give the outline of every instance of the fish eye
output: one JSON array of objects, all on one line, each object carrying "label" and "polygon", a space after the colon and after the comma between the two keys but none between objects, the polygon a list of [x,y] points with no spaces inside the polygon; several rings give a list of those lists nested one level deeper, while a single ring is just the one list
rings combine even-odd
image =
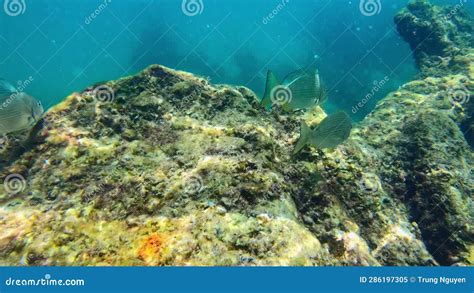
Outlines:
[{"label": "fish eye", "polygon": [[41,101],[37,101],[37,105],[40,107],[42,107],[42,105]]}]

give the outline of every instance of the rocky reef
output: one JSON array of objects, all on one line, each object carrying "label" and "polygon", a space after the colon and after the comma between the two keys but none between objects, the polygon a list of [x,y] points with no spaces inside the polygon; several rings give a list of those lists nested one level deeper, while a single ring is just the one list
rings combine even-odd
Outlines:
[{"label": "rocky reef", "polygon": [[420,69],[420,78],[434,77],[441,78],[447,76],[459,75],[464,80],[460,83],[445,84],[449,94],[453,102],[463,104],[464,115],[459,122],[469,144],[474,148],[474,122],[473,118],[474,104],[472,97],[472,84],[467,81],[473,78],[474,38],[474,23],[465,9],[466,1],[460,0],[457,5],[440,7],[432,5],[427,0],[417,0],[409,3],[407,7],[398,13],[395,17],[395,22],[400,35],[408,42],[412,49],[417,63]]},{"label": "rocky reef", "polygon": [[[81,93],[74,94],[52,109],[31,133],[3,139],[1,177],[5,183],[0,189],[0,265],[371,265],[474,265],[474,187],[472,141],[472,97],[474,89],[474,55],[466,31],[457,26],[468,27],[473,21],[460,12],[444,22],[426,28],[425,24],[448,10],[432,6],[425,1],[414,1],[396,17],[400,33],[411,45],[424,76],[405,85],[382,100],[372,114],[355,127],[348,141],[331,151],[307,148],[296,156],[291,154],[299,133],[299,120],[304,119],[310,126],[319,123],[327,115],[319,107],[305,113],[288,114],[276,109],[269,113],[260,106],[257,95],[245,88],[211,84],[205,78],[155,65],[134,76],[92,86]],[[425,29],[436,30],[428,47],[408,33]],[[432,60],[447,58],[449,71],[441,74],[445,66]],[[450,53],[455,46],[461,49],[454,55]],[[437,45],[444,50],[431,51]]]},{"label": "rocky reef", "polygon": [[401,11],[395,16],[395,23],[400,34],[408,43],[412,49],[417,63],[421,71],[421,75],[425,77],[432,76],[441,77],[447,74],[452,74],[459,73],[468,74],[472,58],[472,49],[474,45],[474,40],[472,33],[474,30],[474,24],[470,18],[469,14],[464,8],[466,1],[460,0],[458,5],[452,6],[436,6],[431,4],[426,0],[417,0],[411,2]]}]

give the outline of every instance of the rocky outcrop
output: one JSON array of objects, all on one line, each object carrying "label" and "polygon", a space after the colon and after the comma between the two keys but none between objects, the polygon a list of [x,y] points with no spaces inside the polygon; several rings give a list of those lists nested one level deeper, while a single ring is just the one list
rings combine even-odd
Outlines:
[{"label": "rocky outcrop", "polygon": [[[293,146],[298,138],[300,118],[315,126],[326,116],[320,107],[301,114],[289,115],[276,109],[269,114],[259,105],[257,96],[245,88],[211,84],[205,79],[159,66],[152,66],[137,75],[93,86],[80,93],[74,94],[48,112],[27,139],[9,137],[2,152],[15,155],[4,157],[1,175],[6,183],[0,189],[0,264],[5,265],[453,265],[470,265],[474,264],[473,219],[473,154],[462,126],[469,118],[469,104],[453,98],[452,89],[467,89],[468,96],[472,95],[474,75],[472,55],[467,54],[469,71],[460,70],[450,75],[427,77],[407,84],[381,101],[373,113],[355,127],[348,141],[334,150],[320,150],[307,148],[296,156],[292,155]],[[412,5],[421,5],[417,18],[427,17],[439,9],[419,1]],[[405,28],[416,23],[407,21]]]},{"label": "rocky outcrop", "polygon": [[447,94],[453,102],[463,104],[464,117],[459,122],[469,144],[474,148],[474,101],[472,97],[473,85],[468,81],[473,79],[474,41],[473,35],[474,29],[474,23],[465,9],[466,1],[459,1],[458,5],[442,7],[431,5],[427,0],[417,0],[409,3],[407,7],[398,13],[395,18],[396,25],[401,35],[410,45],[420,70],[420,77],[441,77],[458,74],[464,78],[463,82],[456,84],[447,84]]},{"label": "rocky outcrop", "polygon": [[454,74],[459,73],[468,74],[472,59],[474,40],[472,33],[474,30],[474,24],[470,18],[468,13],[464,8],[466,1],[461,0],[457,5],[444,7],[432,5],[426,0],[416,0],[409,3],[406,8],[401,11],[396,15],[395,20],[399,33],[411,47],[418,65],[421,71],[421,75],[425,77],[441,77],[449,73]]}]

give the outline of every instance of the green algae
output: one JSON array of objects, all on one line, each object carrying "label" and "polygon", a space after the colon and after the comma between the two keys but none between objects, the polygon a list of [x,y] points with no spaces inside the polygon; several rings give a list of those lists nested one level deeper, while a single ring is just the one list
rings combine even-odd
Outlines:
[{"label": "green algae", "polygon": [[[472,173],[474,159],[463,126],[472,123],[472,101],[463,103],[452,98],[453,89],[466,88],[472,96],[474,71],[472,48],[468,47],[461,36],[453,39],[463,50],[452,59],[461,64],[442,76],[437,74],[408,83],[379,102],[374,112],[354,128],[348,140],[333,150],[308,149],[295,157],[291,153],[297,140],[300,119],[314,127],[327,116],[319,106],[305,113],[288,114],[277,109],[267,114],[254,93],[245,88],[210,84],[206,79],[160,66],[152,66],[137,75],[106,83],[115,91],[115,101],[95,101],[91,88],[71,96],[48,112],[42,125],[30,136],[32,145],[2,161],[2,179],[11,174],[22,174],[26,184],[18,193],[11,194],[4,186],[0,188],[0,252],[2,265],[452,265],[472,265],[473,194]],[[403,12],[431,19],[444,10],[418,1]],[[11,137],[2,154],[20,148],[21,137]],[[422,60],[427,75],[444,68]],[[407,21],[405,29],[419,24]],[[444,29],[439,23],[433,29]]]}]

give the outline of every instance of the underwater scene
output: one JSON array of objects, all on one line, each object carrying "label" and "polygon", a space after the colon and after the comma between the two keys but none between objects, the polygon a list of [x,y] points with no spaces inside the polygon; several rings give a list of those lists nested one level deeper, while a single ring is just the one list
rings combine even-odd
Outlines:
[{"label": "underwater scene", "polygon": [[0,22],[0,266],[473,266],[474,258],[474,0],[11,0],[1,0]]}]

